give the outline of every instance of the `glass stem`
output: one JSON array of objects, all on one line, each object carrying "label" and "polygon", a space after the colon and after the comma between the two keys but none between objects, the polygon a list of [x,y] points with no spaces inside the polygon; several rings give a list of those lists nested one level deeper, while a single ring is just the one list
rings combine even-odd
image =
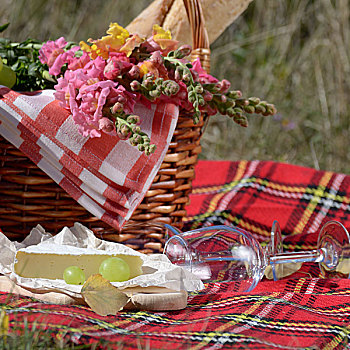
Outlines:
[{"label": "glass stem", "polygon": [[325,248],[319,248],[321,249],[309,250],[311,251],[292,252],[278,253],[268,257],[270,264],[281,264],[301,262],[322,262],[326,264],[329,268],[333,268],[335,263],[334,258],[334,254]]}]

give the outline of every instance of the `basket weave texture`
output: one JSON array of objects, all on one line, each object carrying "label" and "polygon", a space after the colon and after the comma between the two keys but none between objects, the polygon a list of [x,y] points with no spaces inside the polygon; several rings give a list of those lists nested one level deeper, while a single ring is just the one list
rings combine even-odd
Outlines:
[{"label": "basket weave texture", "polygon": [[[98,237],[109,240],[126,244],[132,248],[145,253],[158,253],[162,251],[164,240],[164,223],[168,223],[181,228],[183,219],[186,215],[185,207],[189,202],[189,197],[192,187],[192,181],[195,175],[194,168],[201,150],[200,139],[205,118],[202,117],[198,124],[194,124],[191,116],[188,112],[180,111],[179,119],[168,150],[163,162],[149,190],[131,218],[120,232],[93,216],[74,200],[59,186],[18,149],[0,135],[0,227],[6,236],[12,240],[21,240],[25,238],[33,227],[40,223],[47,231],[54,234],[60,231],[64,226],[71,226],[76,222],[80,222],[94,231]],[[203,41],[205,30],[199,1],[188,0],[184,1],[191,26],[199,26],[200,30],[192,29],[194,48],[191,59],[200,58],[205,69],[209,72],[210,64],[210,56],[209,43]],[[197,47],[196,42],[207,47]]]}]

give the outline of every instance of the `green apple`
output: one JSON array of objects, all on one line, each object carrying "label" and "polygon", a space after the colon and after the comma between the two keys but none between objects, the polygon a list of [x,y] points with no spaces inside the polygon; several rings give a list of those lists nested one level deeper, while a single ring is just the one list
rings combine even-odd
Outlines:
[{"label": "green apple", "polygon": [[3,85],[8,87],[11,88],[15,85],[16,81],[16,74],[9,66],[5,65],[5,63],[4,65],[0,57],[0,85]]}]

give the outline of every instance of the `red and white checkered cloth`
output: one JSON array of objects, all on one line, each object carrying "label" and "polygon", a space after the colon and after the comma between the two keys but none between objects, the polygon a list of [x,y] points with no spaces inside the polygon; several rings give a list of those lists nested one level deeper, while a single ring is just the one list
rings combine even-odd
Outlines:
[{"label": "red and white checkered cloth", "polygon": [[73,198],[91,213],[116,228],[121,228],[125,222],[129,219],[149,188],[164,158],[177,123],[178,113],[178,107],[172,104],[156,104],[149,109],[138,103],[135,108],[135,113],[141,117],[142,121],[140,127],[151,137],[151,142],[157,146],[155,153],[148,156],[140,152],[127,141],[121,140],[116,136],[104,134],[99,138],[91,138],[82,136],[68,111],[60,107],[54,96],[54,89],[28,93],[21,93],[15,92],[5,87],[0,87],[0,134],[25,154],[57,183]]}]

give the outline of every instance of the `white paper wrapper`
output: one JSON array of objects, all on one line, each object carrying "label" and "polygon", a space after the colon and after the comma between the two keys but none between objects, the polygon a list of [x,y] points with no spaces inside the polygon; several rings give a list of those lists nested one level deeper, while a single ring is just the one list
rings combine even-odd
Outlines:
[{"label": "white paper wrapper", "polygon": [[88,229],[79,223],[75,223],[73,227],[69,228],[65,227],[60,233],[54,236],[45,232],[45,230],[38,224],[31,232],[22,243],[16,242],[12,242],[4,235],[0,232],[0,273],[7,276],[19,286],[33,290],[40,291],[60,291],[65,293],[74,297],[78,297],[82,287],[83,286],[66,284],[64,280],[58,279],[54,280],[37,278],[24,278],[18,275],[14,271],[14,264],[16,252],[20,249],[26,248],[26,251],[37,252],[46,252],[51,251],[52,253],[74,251],[74,247],[81,248],[85,248],[87,253],[127,254],[139,256],[143,261],[142,269],[147,273],[124,282],[112,282],[117,287],[122,288],[138,286],[143,287],[162,287],[178,291],[180,290],[193,291],[203,289],[204,286],[200,279],[187,270],[172,264],[165,255],[160,254],[146,255],[132,249],[124,245],[99,239]]}]

